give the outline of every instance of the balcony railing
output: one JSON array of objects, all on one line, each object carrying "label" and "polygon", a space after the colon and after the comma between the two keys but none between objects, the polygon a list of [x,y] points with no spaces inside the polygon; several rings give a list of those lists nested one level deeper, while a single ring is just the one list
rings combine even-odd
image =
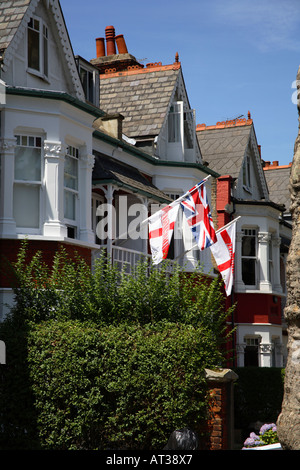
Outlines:
[{"label": "balcony railing", "polygon": [[[111,253],[111,262],[118,267],[118,269],[128,275],[132,274],[135,266],[140,262],[148,260],[150,266],[151,259],[151,255],[138,251],[131,249],[126,248],[113,245]],[[100,256],[103,250],[107,250],[107,245],[101,245],[99,250],[94,253],[94,260]],[[173,263],[170,259],[167,266],[167,272],[172,273]]]}]

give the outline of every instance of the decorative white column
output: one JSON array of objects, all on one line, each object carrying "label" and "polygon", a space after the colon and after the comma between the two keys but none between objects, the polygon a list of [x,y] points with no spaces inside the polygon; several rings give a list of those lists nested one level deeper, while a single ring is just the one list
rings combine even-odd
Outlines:
[{"label": "decorative white column", "polygon": [[271,367],[272,365],[272,344],[270,343],[260,343],[259,346],[259,366],[262,367]]},{"label": "decorative white column", "polygon": [[[107,242],[107,254],[112,258],[112,239],[114,238],[115,230],[115,210],[113,206],[113,198],[114,188],[112,184],[108,184],[107,187],[101,187],[105,195],[106,200],[106,204],[104,206],[107,213],[107,232],[106,236]],[[99,206],[101,212],[100,214],[96,212],[96,215],[103,215],[102,211],[102,205]],[[103,237],[103,234],[97,234],[100,239]]]},{"label": "decorative white column", "polygon": [[260,290],[267,292],[272,292],[272,285],[270,281],[269,264],[269,252],[268,254],[269,246],[269,242],[271,235],[267,232],[259,232],[258,235],[259,251],[258,256],[260,263],[260,280],[259,282],[260,286]]},{"label": "decorative white column", "polygon": [[274,289],[278,292],[282,293],[282,288],[280,278],[280,252],[281,238],[279,237],[272,237],[273,251],[274,256],[273,263],[274,284]]},{"label": "decorative white column", "polygon": [[94,155],[90,154],[87,154],[80,156],[79,163],[79,197],[80,203],[80,227],[79,232],[80,236],[80,240],[90,243],[95,243],[95,235],[92,229],[91,212],[92,183],[92,172],[94,164],[95,159]]},{"label": "decorative white column", "polygon": [[45,164],[44,179],[46,196],[45,199],[45,219],[43,231],[44,236],[59,238],[67,237],[67,228],[64,223],[64,161],[66,148],[61,142],[47,141],[44,141],[44,158]]},{"label": "decorative white column", "polygon": [[245,350],[246,344],[244,343],[240,344],[236,344],[236,348],[237,362],[237,367],[244,367],[244,360]]},{"label": "decorative white column", "polygon": [[13,215],[13,196],[14,174],[14,158],[15,152],[16,140],[13,136],[12,138],[4,138],[0,139],[0,148],[1,160],[0,175],[1,179],[0,184],[0,232],[1,236],[10,236],[16,234],[16,224]]}]

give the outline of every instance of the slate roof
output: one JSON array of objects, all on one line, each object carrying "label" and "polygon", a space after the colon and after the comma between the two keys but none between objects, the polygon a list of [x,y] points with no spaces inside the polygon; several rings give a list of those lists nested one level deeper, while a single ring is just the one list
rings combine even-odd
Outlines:
[{"label": "slate roof", "polygon": [[6,49],[13,38],[22,20],[31,1],[31,0],[10,0],[6,1],[0,1],[0,52]]},{"label": "slate roof", "polygon": [[175,64],[167,66],[158,66],[108,74],[100,75],[100,108],[108,114],[120,113],[124,116],[123,125],[123,130],[124,134],[132,138],[158,135],[164,122],[170,101],[178,76],[181,71],[180,65]]},{"label": "slate roof", "polygon": [[171,199],[164,193],[157,188],[137,169],[122,162],[118,161],[111,157],[95,151],[95,161],[92,178],[93,180],[93,184],[102,184],[113,183],[125,189],[136,190],[138,192],[161,202],[171,202]]},{"label": "slate roof", "polygon": [[247,121],[242,121],[241,125],[223,125],[209,126],[207,127],[203,125],[197,126],[196,132],[203,160],[208,162],[210,168],[220,174],[228,174],[235,178],[239,176],[240,171],[252,128],[252,120],[250,119]]},{"label": "slate roof", "polygon": [[286,213],[290,213],[290,209],[291,199],[289,188],[289,182],[291,167],[291,165],[285,165],[287,166],[264,167],[264,173],[268,186],[270,197],[271,200],[278,204],[284,204],[286,209]]}]

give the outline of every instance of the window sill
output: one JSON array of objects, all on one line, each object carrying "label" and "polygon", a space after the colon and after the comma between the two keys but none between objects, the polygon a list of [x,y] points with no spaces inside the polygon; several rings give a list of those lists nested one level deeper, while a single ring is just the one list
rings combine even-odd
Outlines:
[{"label": "window sill", "polygon": [[50,84],[50,82],[47,76],[44,74],[36,70],[29,68],[27,68],[27,73],[41,79],[48,84]]},{"label": "window sill", "polygon": [[243,185],[243,189],[250,194],[252,194],[252,189],[245,185]]}]

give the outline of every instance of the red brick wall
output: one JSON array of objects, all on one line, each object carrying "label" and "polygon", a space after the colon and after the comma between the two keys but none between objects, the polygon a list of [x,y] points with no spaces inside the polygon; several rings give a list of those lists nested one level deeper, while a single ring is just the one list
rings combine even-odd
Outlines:
[{"label": "red brick wall", "polygon": [[217,219],[217,228],[220,228],[230,222],[230,214],[226,212],[226,205],[230,204],[231,200],[231,186],[232,180],[231,176],[227,175],[226,176],[222,176],[217,179],[217,195],[216,199]]},{"label": "red brick wall", "polygon": [[[63,246],[70,257],[74,257],[76,253],[83,258],[84,258],[88,265],[91,265],[91,249],[75,245],[56,241],[30,240],[28,242],[28,256],[29,260],[37,251],[42,251],[42,257],[45,263],[50,266],[52,265],[53,259],[58,250]],[[15,262],[22,242],[20,240],[6,239],[0,239],[0,252],[1,256],[0,261],[0,287],[12,287],[12,279],[9,267],[9,263]]]},{"label": "red brick wall", "polygon": [[229,402],[232,398],[228,392],[228,388],[229,384],[226,382],[213,382],[209,382],[209,417],[203,429],[204,432],[207,436],[200,439],[200,450],[230,450],[230,446],[231,446],[229,437],[230,433],[229,429],[230,423],[230,418],[228,410],[229,408]]}]

